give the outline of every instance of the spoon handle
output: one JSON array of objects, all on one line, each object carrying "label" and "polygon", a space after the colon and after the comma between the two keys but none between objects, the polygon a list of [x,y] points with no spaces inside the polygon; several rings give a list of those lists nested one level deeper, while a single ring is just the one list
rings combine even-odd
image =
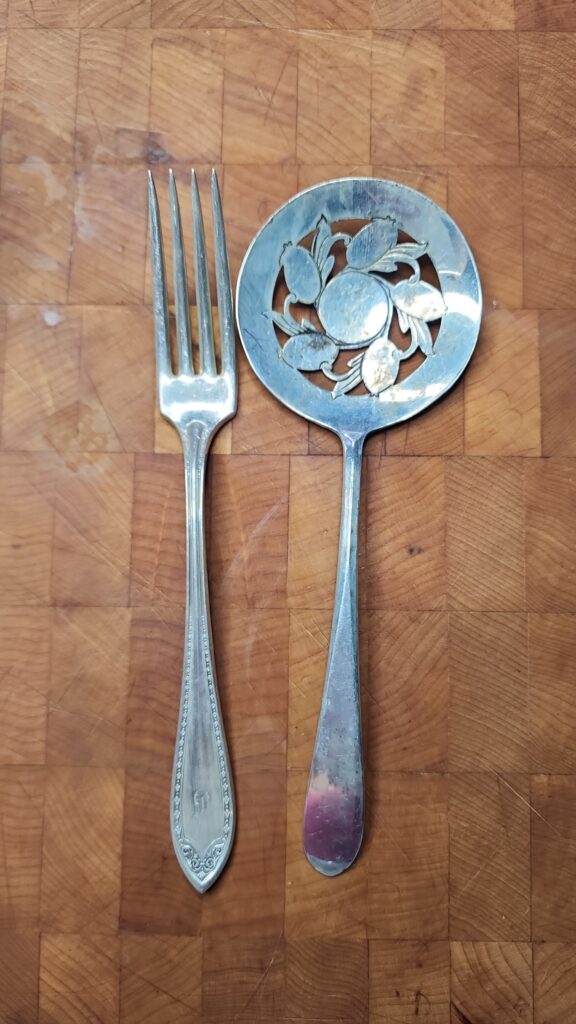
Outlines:
[{"label": "spoon handle", "polygon": [[344,434],[343,439],[343,490],[336,591],[326,676],[304,811],[304,847],[307,858],[314,868],[324,875],[337,875],[350,866],[356,857],[361,844],[363,831],[363,778],[358,643],[358,585],[357,580],[359,508],[363,436]]}]

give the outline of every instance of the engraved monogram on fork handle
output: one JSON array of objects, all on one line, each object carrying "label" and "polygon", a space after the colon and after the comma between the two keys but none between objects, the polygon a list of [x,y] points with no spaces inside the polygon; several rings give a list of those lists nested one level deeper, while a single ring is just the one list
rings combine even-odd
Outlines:
[{"label": "engraved monogram on fork handle", "polygon": [[198,892],[204,892],[219,876],[229,856],[234,836],[234,807],[233,786],[215,674],[206,563],[204,519],[205,467],[210,444],[218,428],[235,414],[237,388],[233,310],[221,203],[217,178],[213,170],[211,183],[222,368],[217,372],[202,214],[196,178],[192,171],[191,192],[200,358],[200,373],[193,370],[187,282],[178,197],[172,171],[169,178],[172,229],[178,373],[173,371],[170,349],[168,303],[159,210],[153,179],[149,174],[149,211],[158,380],[158,399],[161,412],[179,430],[184,458],[186,510],[186,620],[181,697],[171,792],[171,831],[175,853],[185,875]]}]

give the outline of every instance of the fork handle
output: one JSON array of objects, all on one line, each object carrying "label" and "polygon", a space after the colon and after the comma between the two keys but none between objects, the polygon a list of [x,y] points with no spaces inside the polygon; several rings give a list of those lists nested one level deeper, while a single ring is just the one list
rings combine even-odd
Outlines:
[{"label": "fork handle", "polygon": [[233,840],[235,819],[233,785],[215,674],[210,615],[204,527],[204,494],[206,459],[214,430],[202,423],[191,422],[181,428],[185,473],[187,570],[186,577],[186,618],[181,700],[173,772],[171,800],[171,827],[174,849],[182,870],[193,886],[201,893],[209,888],[220,874],[228,858]]}]

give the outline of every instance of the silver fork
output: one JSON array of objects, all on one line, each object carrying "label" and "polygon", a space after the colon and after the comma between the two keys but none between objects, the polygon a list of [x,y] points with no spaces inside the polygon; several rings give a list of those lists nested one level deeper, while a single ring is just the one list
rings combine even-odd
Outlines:
[{"label": "silver fork", "polygon": [[178,197],[173,172],[169,172],[178,371],[173,370],[170,348],[168,302],[159,207],[152,174],[148,178],[150,232],[159,406],[162,414],[178,429],[183,447],[186,502],[186,621],[181,698],[170,802],[172,840],[177,858],[186,877],[199,892],[205,892],[219,876],[228,858],[233,841],[235,821],[233,786],[215,675],[205,551],[204,510],[205,465],[211,441],[219,427],[236,413],[237,387],[233,309],[222,209],[217,177],[213,169],[211,181],[212,210],[215,244],[215,261],[221,345],[221,369],[217,371],[202,213],[196,175],[192,170],[191,191],[199,346],[199,373],[194,372],[192,353],[187,280]]}]

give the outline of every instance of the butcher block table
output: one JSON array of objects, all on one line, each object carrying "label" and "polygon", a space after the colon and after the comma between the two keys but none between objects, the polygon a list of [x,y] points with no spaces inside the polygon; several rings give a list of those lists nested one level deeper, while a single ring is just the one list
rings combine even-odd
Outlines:
[{"label": "butcher block table", "polygon": [[[3,94],[0,182],[0,302],[2,390],[0,473],[0,1020],[5,1024],[288,1024],[575,1024],[576,1000],[576,5],[553,0],[126,0],[3,0],[0,5]],[[238,826],[232,859],[216,886],[202,897],[185,881],[172,852],[167,814],[183,645],[184,553],[183,476],[178,437],[156,412],[145,171],[153,168],[165,221],[169,165],[184,190],[194,164],[206,200],[211,166],[221,177],[233,278],[250,238],[273,210],[302,187],[340,175],[375,175],[412,185],[449,210],[478,258],[486,308],[478,348],[463,381],[425,416],[372,438],[366,447],[360,578],[368,815],[365,843],[354,867],[338,878],[322,878],[304,859],[301,836],[304,797],[325,667],[336,566],[341,460],[335,438],[288,412],[264,391],[240,353],[239,415],[218,437],[211,462],[207,515],[216,659],[237,792]]]}]

